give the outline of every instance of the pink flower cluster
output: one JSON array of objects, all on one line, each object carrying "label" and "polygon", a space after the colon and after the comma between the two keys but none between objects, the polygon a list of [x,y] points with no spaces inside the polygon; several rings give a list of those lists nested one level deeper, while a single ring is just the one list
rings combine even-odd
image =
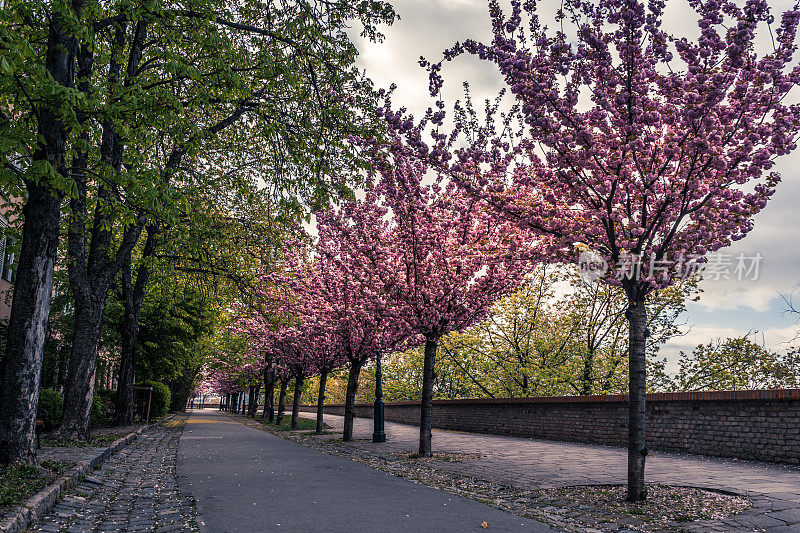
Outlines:
[{"label": "pink flower cluster", "polygon": [[[553,240],[563,252],[578,244],[602,255],[611,266],[627,254],[658,262],[689,255],[705,255],[744,237],[753,227],[752,217],[764,207],[780,178],[771,172],[776,158],[795,149],[800,123],[800,108],[785,97],[800,82],[800,68],[794,60],[799,13],[796,9],[784,13],[776,28],[766,29],[775,20],[766,1],[752,0],[741,6],[728,1],[688,2],[697,14],[701,34],[696,43],[670,35],[661,26],[665,1],[607,0],[565,0],[557,20],[575,27],[574,38],[563,31],[551,31],[539,21],[536,1],[514,1],[507,17],[495,0],[489,6],[495,36],[489,45],[469,40],[445,52],[445,61],[467,52],[497,65],[515,99],[525,126],[525,139],[513,150],[523,163],[508,165],[491,179],[469,175],[479,162],[490,160],[511,161],[498,156],[496,138],[491,148],[462,150],[460,180],[521,225]],[[644,293],[671,284],[676,277],[668,269],[664,275],[621,283],[628,289]],[[755,45],[757,29],[774,36],[772,51],[758,58]],[[443,83],[440,64],[431,69],[431,88],[437,92]]]}]

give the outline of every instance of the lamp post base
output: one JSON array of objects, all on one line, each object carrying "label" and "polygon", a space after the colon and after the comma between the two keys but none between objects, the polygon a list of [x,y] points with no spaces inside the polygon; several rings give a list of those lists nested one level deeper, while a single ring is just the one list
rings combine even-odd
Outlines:
[{"label": "lamp post base", "polygon": [[384,431],[384,407],[382,386],[381,353],[378,351],[376,359],[376,375],[375,373],[376,382],[374,412],[373,423],[374,421],[373,443],[382,443],[386,442],[386,435]]},{"label": "lamp post base", "polygon": [[374,420],[373,443],[382,443],[386,442],[386,435],[384,429],[384,402],[380,399],[375,401],[374,408]]}]

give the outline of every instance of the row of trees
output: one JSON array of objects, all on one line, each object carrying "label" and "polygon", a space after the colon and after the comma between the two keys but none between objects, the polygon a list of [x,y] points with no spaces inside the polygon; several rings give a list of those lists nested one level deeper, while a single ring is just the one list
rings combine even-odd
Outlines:
[{"label": "row of trees", "polygon": [[[375,184],[366,186],[363,200],[349,202],[320,216],[319,242],[303,270],[323,269],[336,288],[311,306],[297,305],[319,286],[293,266],[269,281],[277,290],[266,336],[301,339],[282,352],[290,361],[299,361],[316,323],[324,323],[323,352],[345,353],[352,374],[360,371],[362,359],[352,347],[371,346],[369,356],[400,341],[423,344],[420,453],[430,454],[430,415],[435,355],[442,336],[464,330],[486,315],[493,300],[515,288],[537,263],[577,262],[581,251],[609,267],[599,280],[623,291],[629,400],[628,500],[644,500],[646,356],[648,346],[656,339],[647,323],[654,296],[686,278],[686,272],[704,263],[708,254],[746,236],[780,180],[772,170],[775,159],[795,149],[800,123],[800,108],[786,97],[800,80],[800,68],[794,58],[799,11],[785,12],[777,23],[766,2],[689,2],[697,17],[700,36],[695,43],[670,34],[662,27],[665,3],[630,0],[564,1],[556,16],[560,29],[553,32],[540,21],[537,2],[514,1],[507,16],[496,2],[489,2],[494,38],[489,44],[468,40],[446,51],[442,63],[420,62],[429,69],[432,96],[440,96],[443,64],[467,53],[497,65],[516,103],[508,114],[487,103],[485,120],[468,104],[454,106],[454,131],[444,134],[445,104],[439,99],[420,121],[393,107],[388,94],[380,113],[390,131],[388,143],[366,137],[354,139],[372,165]],[[772,49],[759,56],[755,42],[761,29],[773,36]],[[319,348],[307,350],[312,361]]]},{"label": "row of trees", "polygon": [[6,199],[20,198],[21,245],[7,343],[0,365],[0,463],[34,462],[34,427],[56,266],[67,272],[72,320],[64,392],[64,415],[59,431],[63,437],[87,437],[103,323],[109,291],[116,284],[121,304],[118,422],[130,422],[142,307],[153,270],[170,263],[200,278],[225,276],[233,285],[247,279],[247,272],[275,260],[282,234],[292,232],[290,222],[348,184],[329,179],[361,164],[347,140],[349,135],[372,132],[374,96],[370,83],[355,66],[356,51],[345,31],[356,20],[368,38],[381,38],[376,26],[395,20],[391,6],[382,2],[322,2],[308,1],[183,3],[77,0],[9,0],[0,11],[0,186]]},{"label": "row of trees", "polygon": [[[409,158],[398,138],[395,145],[367,146],[369,150],[394,150],[387,161],[377,163],[363,200],[351,200],[318,215],[318,239],[312,252],[288,254],[284,270],[264,275],[261,283],[271,289],[260,294],[261,309],[246,308],[235,327],[250,349],[249,365],[260,363],[267,370],[266,387],[268,399],[274,372],[285,382],[294,378],[298,402],[304,377],[320,373],[322,382],[330,371],[347,364],[349,373],[346,398],[344,440],[352,439],[353,409],[361,367],[380,353],[393,350],[402,345],[423,343],[425,347],[420,453],[431,455],[430,423],[433,388],[433,367],[439,339],[450,332],[464,329],[485,315],[493,301],[520,283],[528,269],[525,262],[513,260],[513,251],[524,245],[514,227],[490,217],[483,203],[456,188],[455,183],[424,185],[425,163]],[[232,382],[225,367],[219,379]],[[320,406],[324,397],[324,386],[320,386]]]},{"label": "row of trees", "polygon": [[[579,275],[548,267],[536,269],[517,290],[495,302],[486,318],[464,330],[451,333],[441,338],[434,372],[433,399],[591,394],[625,394],[628,389],[626,307],[625,297],[620,289],[586,280]],[[682,313],[686,299],[699,297],[695,278],[658,292],[648,304],[648,327],[652,332],[648,340],[647,392],[794,388],[800,385],[800,365],[796,349],[781,354],[759,346],[755,334],[713,341],[677,355],[677,371],[667,372],[665,359],[657,359],[660,344],[683,333]],[[317,404],[317,428],[321,433],[324,401],[347,404],[371,402],[375,392],[374,364],[364,363],[354,386],[346,359],[335,360],[332,352],[324,352],[331,362],[323,361],[323,371],[316,367],[313,357],[299,377],[302,389],[295,389],[297,376],[282,370],[274,359],[270,376],[264,375],[271,370],[259,353],[280,353],[263,343],[250,354],[246,367],[226,366],[224,382],[208,385],[226,395],[227,403],[247,405],[246,412],[255,417],[265,376],[263,417],[275,422],[274,395],[278,392],[280,414],[288,403],[296,414],[299,404]],[[401,349],[384,354],[383,388],[386,401],[411,401],[421,398],[424,346]],[[258,333],[247,329],[236,332],[245,339],[257,339]],[[555,286],[563,288],[568,283],[570,287],[556,295]],[[245,390],[244,397],[228,397]]]}]

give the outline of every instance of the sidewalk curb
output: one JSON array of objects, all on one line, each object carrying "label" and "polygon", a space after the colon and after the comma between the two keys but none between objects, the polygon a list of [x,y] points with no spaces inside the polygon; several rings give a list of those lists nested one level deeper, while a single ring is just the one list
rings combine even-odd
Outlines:
[{"label": "sidewalk curb", "polygon": [[78,483],[81,479],[115,453],[135,440],[144,432],[156,426],[161,423],[173,419],[175,414],[160,421],[142,427],[116,440],[91,459],[79,462],[71,471],[62,476],[27,500],[19,507],[10,512],[0,523],[0,532],[7,533],[17,533],[26,529],[29,525],[45,515],[56,505],[62,494]]}]

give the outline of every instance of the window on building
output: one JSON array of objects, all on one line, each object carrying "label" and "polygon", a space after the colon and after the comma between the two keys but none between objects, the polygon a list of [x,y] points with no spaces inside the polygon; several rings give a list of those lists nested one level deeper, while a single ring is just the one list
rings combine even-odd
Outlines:
[{"label": "window on building", "polygon": [[[14,239],[5,235],[0,235],[0,277],[3,279],[12,283],[15,281],[16,269],[14,247]],[[0,231],[8,227],[8,222],[4,217],[0,217]]]},{"label": "window on building", "polygon": [[16,259],[14,251],[14,239],[10,237],[4,237],[4,245],[2,269],[2,279],[14,283],[16,276]]}]

